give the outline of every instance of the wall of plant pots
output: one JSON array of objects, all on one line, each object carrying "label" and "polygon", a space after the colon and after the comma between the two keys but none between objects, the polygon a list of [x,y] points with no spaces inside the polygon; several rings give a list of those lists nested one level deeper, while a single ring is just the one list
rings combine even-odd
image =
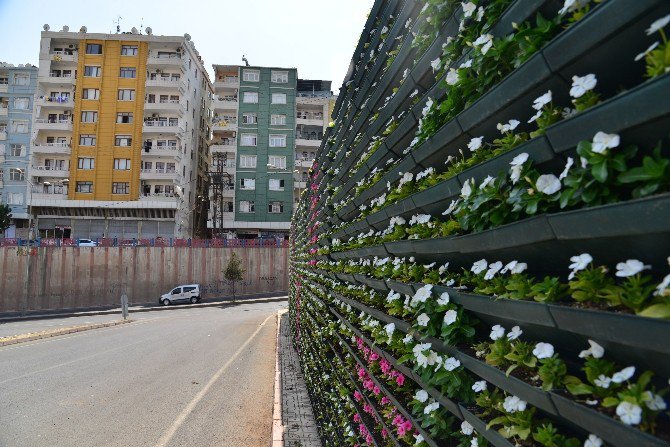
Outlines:
[{"label": "wall of plant pots", "polygon": [[375,0],[333,112],[333,118],[294,216],[291,253],[290,326],[324,446],[476,446],[617,447],[670,445],[670,417],[667,407],[670,371],[670,62],[670,2],[663,0],[426,0]]}]

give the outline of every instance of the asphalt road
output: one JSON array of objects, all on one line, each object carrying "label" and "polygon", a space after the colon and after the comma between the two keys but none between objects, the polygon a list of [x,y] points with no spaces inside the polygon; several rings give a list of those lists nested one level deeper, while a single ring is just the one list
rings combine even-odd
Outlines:
[{"label": "asphalt road", "polygon": [[0,447],[41,446],[212,446],[243,447],[270,446],[271,434],[277,310],[286,306],[286,301],[210,308],[181,308],[132,315],[136,321],[130,324],[94,330],[0,348]]}]

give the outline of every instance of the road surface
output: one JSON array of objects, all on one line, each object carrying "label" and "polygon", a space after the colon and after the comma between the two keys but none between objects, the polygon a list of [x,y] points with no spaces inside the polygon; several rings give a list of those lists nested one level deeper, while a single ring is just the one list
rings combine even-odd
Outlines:
[{"label": "road surface", "polygon": [[[173,308],[168,311],[149,312],[133,315],[134,323],[8,346],[0,348],[0,446],[157,446],[211,446],[252,447],[270,445],[271,433],[277,309],[287,306],[285,301],[204,308]],[[91,317],[83,317],[80,322],[69,318],[67,325],[82,324]]]}]

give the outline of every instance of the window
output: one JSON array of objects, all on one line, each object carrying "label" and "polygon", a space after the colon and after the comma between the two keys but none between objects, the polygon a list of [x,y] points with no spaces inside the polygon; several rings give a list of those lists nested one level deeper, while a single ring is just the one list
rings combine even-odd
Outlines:
[{"label": "window", "polygon": [[130,101],[135,99],[135,90],[133,89],[119,89],[118,92],[118,100],[123,100]]},{"label": "window", "polygon": [[246,103],[258,103],[258,92],[252,92],[246,91],[244,92],[243,93],[243,102]]},{"label": "window", "polygon": [[255,113],[243,113],[243,115],[242,120],[243,124],[257,124],[257,114]]},{"label": "window", "polygon": [[112,194],[129,194],[129,183],[127,182],[113,182],[112,185]]},{"label": "window", "polygon": [[256,70],[249,70],[245,69],[244,71],[243,69],[243,81],[252,82],[259,82],[260,75],[260,71]]},{"label": "window", "polygon": [[286,115],[284,114],[272,114],[271,117],[271,125],[282,126],[286,125]]},{"label": "window", "polygon": [[10,168],[9,173],[9,180],[12,181],[25,181],[25,173],[24,171],[17,168]]},{"label": "window", "polygon": [[116,135],[115,138],[115,146],[121,146],[125,147],[133,145],[132,144],[132,136],[130,135]]},{"label": "window", "polygon": [[281,179],[271,179],[273,178],[269,179],[269,190],[274,191],[283,191],[284,189],[285,184],[285,180]]},{"label": "window", "polygon": [[79,144],[81,146],[96,146],[96,136],[92,134],[82,134],[80,135]]},{"label": "window", "polygon": [[15,157],[20,157],[25,155],[25,147],[24,145],[16,144],[11,144],[10,147],[10,156]]},{"label": "window", "polygon": [[81,114],[81,122],[84,123],[93,123],[97,122],[97,117],[98,113],[95,111],[82,111]]},{"label": "window", "polygon": [[271,213],[282,213],[283,211],[283,202],[269,202],[268,205],[268,212]]},{"label": "window", "polygon": [[94,158],[83,157],[79,157],[78,160],[78,169],[87,170],[95,169],[94,168]]},{"label": "window", "polygon": [[271,74],[271,82],[276,83],[288,83],[288,72],[286,71],[272,71]]},{"label": "window", "polygon": [[286,135],[280,134],[270,134],[269,137],[269,146],[272,147],[286,147]]},{"label": "window", "polygon": [[93,182],[87,181],[80,181],[76,182],[76,187],[75,191],[79,193],[93,193]]},{"label": "window", "polygon": [[16,109],[27,110],[29,107],[30,103],[30,99],[26,97],[18,97],[14,99],[14,108]]},{"label": "window", "polygon": [[101,75],[101,67],[97,66],[85,66],[84,75],[86,77],[100,77]]},{"label": "window", "polygon": [[284,156],[269,156],[269,160],[270,168],[273,169],[286,169],[286,157]]},{"label": "window", "polygon": [[257,161],[257,157],[254,155],[240,155],[240,168],[256,168]]},{"label": "window", "polygon": [[118,113],[117,114],[117,123],[132,123],[133,121],[133,113],[131,112],[120,112]]},{"label": "window", "polygon": [[12,132],[17,133],[28,133],[28,131],[29,125],[27,121],[21,121],[13,120],[11,124]]},{"label": "window", "polygon": [[100,44],[87,44],[86,47],[86,54],[102,54],[102,45]]},{"label": "window", "polygon": [[255,134],[242,134],[241,136],[241,140],[240,142],[241,146],[257,146],[257,135]]},{"label": "window", "polygon": [[242,178],[241,180],[240,178],[240,189],[247,190],[254,190],[255,188],[255,179],[246,178]]},{"label": "window", "polygon": [[30,75],[28,74],[15,74],[14,77],[14,85],[23,86],[28,86],[30,83]]},{"label": "window", "polygon": [[[114,169],[117,170],[130,170],[131,168],[131,160],[129,159],[114,159]],[[149,168],[150,170],[150,164],[149,166],[148,170]]]},{"label": "window", "polygon": [[286,94],[284,93],[272,93],[272,103],[275,104],[286,104]]},{"label": "window", "polygon": [[121,49],[121,55],[128,56],[134,56],[138,54],[138,46],[124,45],[123,45]]},{"label": "window", "polygon": [[255,202],[253,201],[240,201],[239,209],[240,213],[254,213],[255,211]]},{"label": "window", "polygon": [[7,203],[10,205],[22,205],[24,201],[24,198],[22,193],[7,193]]},{"label": "window", "polygon": [[98,100],[99,98],[99,93],[100,93],[99,89],[89,88],[85,88],[87,89],[83,89],[82,96],[83,99],[94,100]]},{"label": "window", "polygon": [[124,78],[136,78],[136,68],[132,67],[121,67],[120,69],[120,73],[119,77]]}]

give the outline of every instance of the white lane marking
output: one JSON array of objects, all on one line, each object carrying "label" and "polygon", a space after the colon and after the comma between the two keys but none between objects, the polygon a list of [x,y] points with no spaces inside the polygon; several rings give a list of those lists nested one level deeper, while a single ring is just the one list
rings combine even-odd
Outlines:
[{"label": "white lane marking", "polygon": [[174,436],[176,432],[192,412],[196,406],[208,392],[213,385],[236,359],[261,330],[268,320],[274,317],[276,318],[276,314],[272,314],[263,321],[249,338],[239,347],[228,361],[214,374],[203,388],[182,411],[163,435],[157,443],[155,447],[163,447],[169,443]]}]

